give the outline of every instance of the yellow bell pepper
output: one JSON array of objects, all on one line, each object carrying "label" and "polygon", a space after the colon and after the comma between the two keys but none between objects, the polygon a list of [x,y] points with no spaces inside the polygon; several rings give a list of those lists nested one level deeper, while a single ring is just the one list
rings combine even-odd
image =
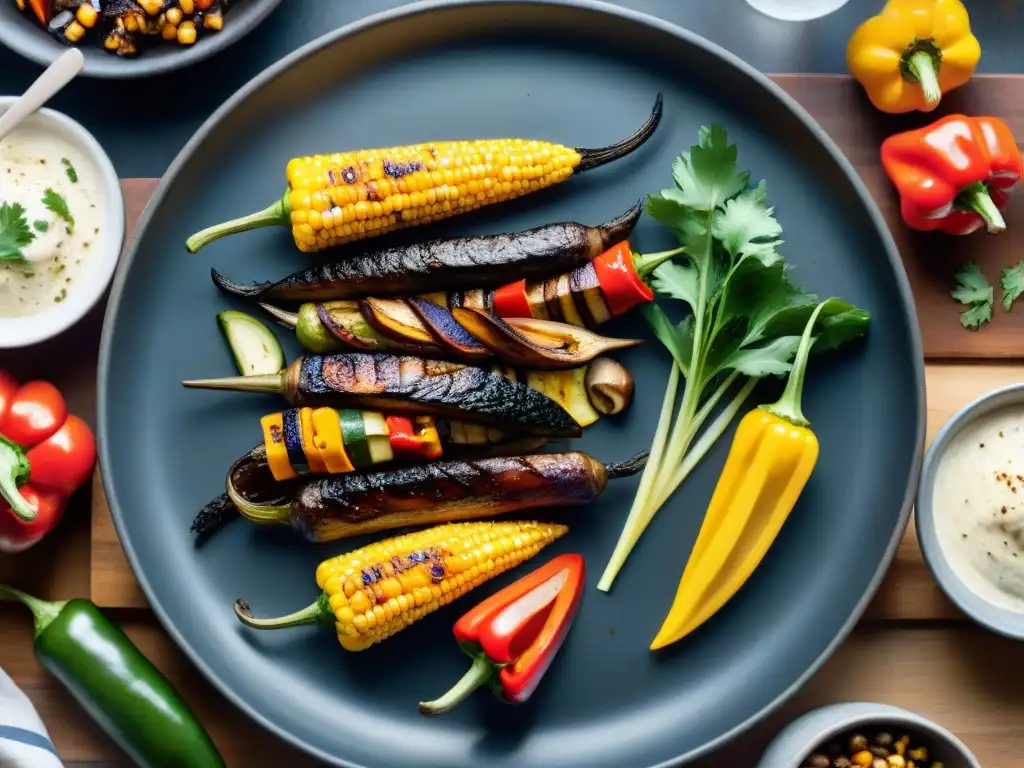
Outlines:
[{"label": "yellow bell pepper", "polygon": [[796,503],[815,467],[819,452],[818,441],[801,409],[801,398],[807,362],[814,339],[811,334],[820,313],[827,302],[821,302],[812,314],[804,330],[784,392],[777,403],[758,406],[741,420],[697,539],[686,566],[670,610],[650,648],[658,650],[685,637],[709,619],[742,587],[768,551]]},{"label": "yellow bell pepper", "polygon": [[981,55],[980,44],[971,31],[968,12],[961,0],[889,0],[878,15],[867,20],[855,31],[848,44],[847,65],[850,72],[861,84],[876,108],[886,113],[929,112],[936,108],[944,94],[966,83],[973,74]]}]

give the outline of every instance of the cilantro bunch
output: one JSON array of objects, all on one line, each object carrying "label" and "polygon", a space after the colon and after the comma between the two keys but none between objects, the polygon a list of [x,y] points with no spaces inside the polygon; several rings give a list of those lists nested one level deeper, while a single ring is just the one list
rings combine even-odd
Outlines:
[{"label": "cilantro bunch", "polygon": [[[737,168],[738,147],[730,144],[722,125],[702,126],[698,144],[676,158],[672,170],[675,186],[647,197],[647,212],[673,230],[684,247],[684,258],[658,266],[651,285],[658,294],[684,303],[688,312],[681,322],[673,323],[658,304],[644,307],[645,318],[656,336],[672,355],[673,363],[650,455],[623,532],[597,588],[607,591],[650,521],[724,432],[762,377],[787,375],[803,330],[820,300],[789,279],[789,268],[779,252],[782,231],[768,202],[765,181],[751,188],[749,171]],[[830,299],[823,308],[816,327],[814,352],[826,351],[865,334],[870,320],[868,313],[838,299]],[[677,406],[677,395],[681,377],[685,383]],[[727,404],[705,425],[725,398]]]}]

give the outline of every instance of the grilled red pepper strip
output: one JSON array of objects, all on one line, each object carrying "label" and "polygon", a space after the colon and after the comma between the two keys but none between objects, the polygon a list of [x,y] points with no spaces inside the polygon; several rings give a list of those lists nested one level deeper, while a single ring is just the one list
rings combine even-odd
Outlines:
[{"label": "grilled red pepper strip", "polygon": [[448,711],[481,686],[488,685],[498,698],[509,704],[522,704],[531,696],[560,648],[571,626],[581,598],[585,574],[584,559],[578,554],[562,555],[490,597],[462,616],[455,625],[454,633],[459,646],[474,662],[460,681],[441,697],[433,701],[420,703],[419,709],[425,715],[438,715]]},{"label": "grilled red pepper strip", "polygon": [[901,211],[904,219],[911,228],[921,231],[936,230],[950,234],[966,235],[985,225],[990,233],[997,234],[1006,228],[1000,211],[1008,203],[1010,191],[1020,180],[1024,171],[1019,150],[1009,126],[1000,119],[992,117],[968,117],[957,114],[948,116],[920,129],[892,135],[882,143],[881,157],[884,168],[901,195]]},{"label": "grilled red pepper strip", "polygon": [[440,437],[434,419],[430,417],[415,417],[415,426],[413,420],[405,416],[389,415],[386,419],[390,444],[394,453],[397,457],[408,458],[414,457],[432,459],[439,458],[443,453]]},{"label": "grilled red pepper strip", "polygon": [[527,296],[527,284],[525,278],[499,288],[495,292],[493,302],[494,311],[497,316],[504,318],[529,318],[533,316]]},{"label": "grilled red pepper strip", "polygon": [[58,390],[47,382],[33,381],[20,386],[10,374],[0,371],[0,551],[11,552],[23,550],[39,541],[59,522],[67,499],[91,474],[95,461],[95,441],[91,429],[78,417],[67,413],[65,401]]}]

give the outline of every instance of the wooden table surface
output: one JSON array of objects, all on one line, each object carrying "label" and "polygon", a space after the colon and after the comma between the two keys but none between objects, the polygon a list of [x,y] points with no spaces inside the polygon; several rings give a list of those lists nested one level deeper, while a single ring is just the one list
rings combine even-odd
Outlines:
[{"label": "wooden table surface", "polygon": [[[859,625],[830,661],[792,701],[722,751],[695,764],[699,768],[752,766],[768,741],[781,726],[809,708],[838,701],[871,700],[907,707],[942,723],[965,741],[986,768],[1017,768],[1024,748],[1024,699],[1016,673],[1024,664],[1024,646],[990,634],[966,620],[935,586],[923,562],[911,524],[888,577]],[[18,556],[0,556],[0,578],[53,600],[85,595],[103,606],[174,683],[207,726],[231,768],[320,764],[260,729],[225,700],[185,658],[155,620],[130,577],[98,483],[77,493],[60,528],[35,548]],[[30,616],[18,606],[0,604],[0,663],[36,704],[65,763],[79,768],[129,766],[129,762],[32,657]],[[1021,315],[1000,316],[971,343],[975,347],[957,356],[972,361],[932,359],[927,363],[928,441],[957,409],[985,391],[1022,380],[1021,354],[999,351],[1014,343],[1024,349]],[[48,377],[67,393],[71,408],[89,419],[95,413],[95,352],[67,354],[69,350],[96,350],[102,317],[99,309],[62,338],[4,358],[2,365],[20,377]],[[829,78],[805,78],[800,82],[780,78],[786,88],[807,105],[809,98],[826,130],[857,142],[857,135],[822,94],[830,93]],[[933,316],[953,333],[967,334],[955,325],[957,306],[942,299],[943,287],[917,294],[922,283],[912,275],[920,316]],[[985,268],[991,273],[1024,255],[1015,245],[1024,234],[1024,206],[1017,204],[1011,226]],[[1000,87],[982,80],[970,99],[992,100],[1018,92],[1024,80],[1008,80]],[[875,154],[843,148],[871,187]],[[961,240],[965,259],[994,246],[987,234]],[[897,235],[905,260],[916,242],[901,231]],[[960,346],[963,342],[933,335],[934,358],[941,357],[945,338]],[[136,219],[139,195],[130,196],[129,222]],[[1006,100],[1007,108],[1024,124],[1018,101]],[[900,226],[885,211],[891,227]]]}]

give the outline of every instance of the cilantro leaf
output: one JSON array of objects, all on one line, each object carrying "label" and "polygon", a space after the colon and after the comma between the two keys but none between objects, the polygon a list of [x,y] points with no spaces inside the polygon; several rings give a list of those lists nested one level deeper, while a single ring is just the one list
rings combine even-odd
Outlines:
[{"label": "cilantro leaf", "polygon": [[61,158],[61,162],[65,169],[66,174],[71,183],[78,183],[78,177],[77,172],[71,161],[67,158]]},{"label": "cilantro leaf", "polygon": [[791,368],[791,361],[795,354],[800,341],[800,336],[780,336],[761,346],[740,348],[722,363],[721,370],[735,370],[750,377],[761,378],[770,375],[780,376],[789,372]]},{"label": "cilantro leaf", "polygon": [[738,148],[733,144],[729,144],[726,130],[721,125],[715,124],[700,128],[698,144],[676,158],[672,167],[672,174],[676,184],[682,194],[678,199],[682,204],[700,211],[712,211],[747,187],[749,182],[749,171],[737,171]]},{"label": "cilantro leaf", "polygon": [[664,262],[653,272],[652,287],[660,294],[686,302],[692,309],[696,308],[698,289],[698,275],[696,269],[690,263]]},{"label": "cilantro leaf", "polygon": [[49,228],[49,223],[44,220],[37,220],[33,222],[32,227],[37,231],[41,233],[47,232]]},{"label": "cilantro leaf", "polygon": [[[821,318],[819,322],[819,328],[811,354],[817,354],[833,350],[846,343],[866,335],[870,322],[870,315],[867,311],[857,308],[852,308]],[[827,305],[822,312],[823,316],[828,309]]]},{"label": "cilantro leaf", "polygon": [[21,249],[27,246],[34,241],[35,235],[29,227],[23,206],[17,203],[5,204],[0,205],[0,262],[5,261],[26,262],[27,260]]},{"label": "cilantro leaf", "polygon": [[1014,302],[1024,291],[1024,259],[1015,265],[1003,269],[1000,275],[1000,282],[1003,292],[1002,308],[1006,311],[1010,311]]},{"label": "cilantro leaf", "polygon": [[58,193],[51,188],[47,188],[42,199],[43,204],[46,208],[65,221],[67,225],[68,234],[72,234],[74,229],[75,221],[68,208],[66,200]]},{"label": "cilantro leaf", "polygon": [[961,325],[968,330],[977,330],[984,324],[990,321],[992,317],[992,303],[986,303],[978,302],[971,305],[969,309],[961,313]]},{"label": "cilantro leaf", "polygon": [[968,262],[959,268],[955,274],[957,285],[951,293],[952,298],[969,308],[961,313],[961,323],[964,328],[971,330],[977,330],[984,324],[991,320],[994,303],[994,291],[991,285],[977,264],[973,262]]},{"label": "cilantro leaf", "polygon": [[686,375],[692,354],[693,342],[693,331],[692,316],[688,317],[678,325],[673,325],[663,310],[656,304],[649,304],[642,308],[645,319],[655,335],[662,343],[670,353],[682,372]]},{"label": "cilantro leaf", "polygon": [[781,242],[781,227],[774,217],[774,209],[766,206],[759,192],[760,188],[745,192],[725,203],[721,215],[716,217],[713,227],[713,234],[734,259],[742,255],[753,256],[767,263],[773,263],[782,259],[776,251]]}]

